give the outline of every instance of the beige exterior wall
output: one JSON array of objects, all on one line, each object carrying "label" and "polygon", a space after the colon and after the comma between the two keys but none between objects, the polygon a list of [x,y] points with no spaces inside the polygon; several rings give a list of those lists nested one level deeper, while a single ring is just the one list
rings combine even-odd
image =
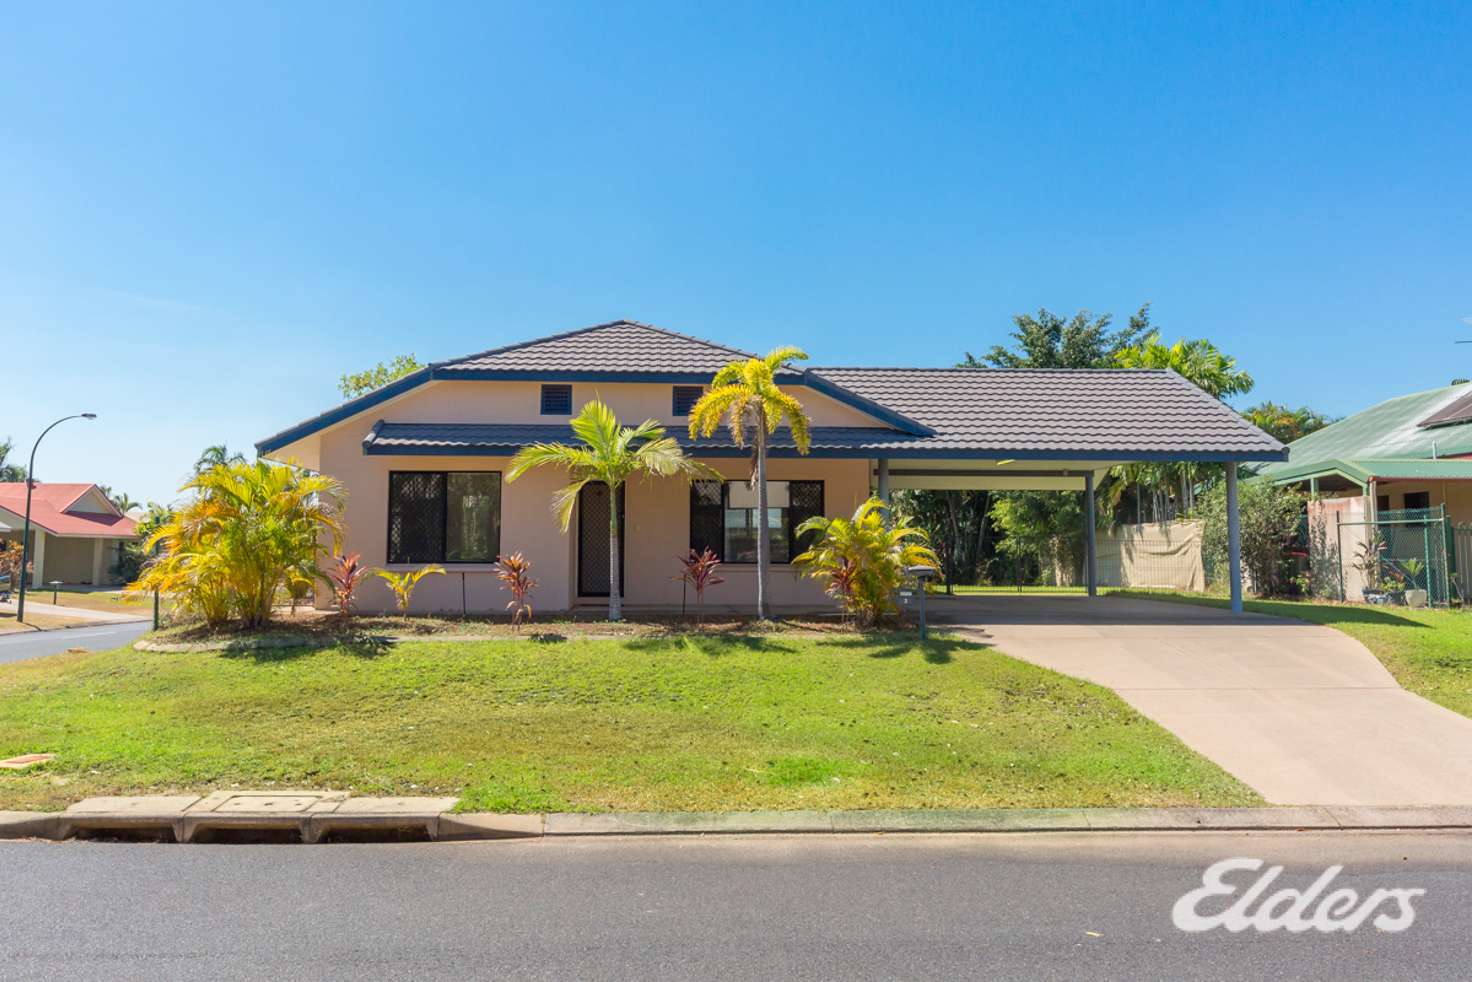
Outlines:
[{"label": "beige exterior wall", "polygon": [[[320,435],[321,471],[340,480],[347,490],[345,552],[361,552],[363,563],[380,568],[386,565],[389,473],[396,471],[507,471],[509,457],[366,456],[360,443],[379,416],[397,422],[565,422],[565,417],[540,416],[540,382],[435,383]],[[687,552],[689,541],[689,490],[682,480],[634,480],[625,488],[625,600],[630,604],[679,604],[678,559]],[[564,611],[576,604],[577,515],[565,535],[550,508],[551,495],[566,479],[557,471],[537,470],[502,486],[501,553],[523,552],[533,563],[532,575],[541,582],[532,597],[535,610]],[[871,461],[804,458],[769,461],[770,480],[823,480],[825,512],[830,515],[849,515],[869,493]],[[467,610],[501,612],[508,598],[487,563],[449,566],[450,575],[422,580],[413,598],[414,611],[462,610],[462,575]],[[574,410],[593,397],[603,398],[627,424],[653,417],[673,427],[687,424],[670,416],[671,385],[574,383]],[[773,566],[769,583],[774,605],[826,604],[819,583],[797,578],[788,566]],[[876,421],[813,391],[796,390],[816,425],[876,425]],[[727,582],[709,589],[708,604],[754,604],[754,567],[731,564],[721,570]],[[374,577],[359,591],[358,607],[368,611],[392,609],[393,601],[385,583]],[[728,478],[745,479],[750,465],[745,458],[719,458],[705,461]]]},{"label": "beige exterior wall", "polygon": [[1377,487],[1377,494],[1390,497],[1390,509],[1400,509],[1405,507],[1405,497],[1407,493],[1428,492],[1432,507],[1445,506],[1447,514],[1454,524],[1472,523],[1472,482],[1462,481],[1401,481],[1395,482],[1380,482]]},{"label": "beige exterior wall", "polygon": [[95,542],[94,538],[72,538],[47,535],[44,556],[44,567],[38,571],[43,578],[42,582],[59,581],[70,584],[92,583]]}]

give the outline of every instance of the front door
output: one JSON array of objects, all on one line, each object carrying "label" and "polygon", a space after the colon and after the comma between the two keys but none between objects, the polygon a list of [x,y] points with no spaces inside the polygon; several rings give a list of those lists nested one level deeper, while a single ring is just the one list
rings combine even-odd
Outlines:
[{"label": "front door", "polygon": [[[610,564],[609,545],[610,494],[607,485],[600,483],[588,483],[580,490],[578,506],[578,595],[588,597],[607,597],[610,593]],[[617,504],[618,512],[621,594],[626,594],[623,577],[625,549],[624,493],[620,487]]]}]

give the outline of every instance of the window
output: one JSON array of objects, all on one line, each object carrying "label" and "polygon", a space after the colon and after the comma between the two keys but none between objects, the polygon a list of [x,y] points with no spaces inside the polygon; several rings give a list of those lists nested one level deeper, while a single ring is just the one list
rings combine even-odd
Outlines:
[{"label": "window", "polygon": [[572,386],[565,384],[543,384],[541,388],[541,415],[571,415],[572,405]]},{"label": "window", "polygon": [[807,546],[808,537],[797,537],[794,530],[806,520],[823,513],[823,481],[768,481],[768,509],[764,520],[757,506],[757,493],[747,482],[695,481],[691,485],[690,546],[698,552],[709,548],[727,563],[755,563],[758,536],[765,534],[768,538],[770,560],[774,563],[787,563]]},{"label": "window", "polygon": [[1408,510],[1427,510],[1431,507],[1430,500],[1430,493],[1424,492],[1408,492],[1404,494],[1404,508]]},{"label": "window", "polygon": [[501,497],[501,476],[499,472],[391,472],[389,482],[388,563],[393,564],[450,563],[494,563],[499,553]]},{"label": "window", "polygon": [[700,386],[674,386],[672,400],[672,415],[676,417],[688,417],[691,409],[704,393],[704,388]]},{"label": "window", "polygon": [[1391,500],[1389,495],[1378,495],[1376,498],[1376,512],[1377,514],[1391,510]]}]

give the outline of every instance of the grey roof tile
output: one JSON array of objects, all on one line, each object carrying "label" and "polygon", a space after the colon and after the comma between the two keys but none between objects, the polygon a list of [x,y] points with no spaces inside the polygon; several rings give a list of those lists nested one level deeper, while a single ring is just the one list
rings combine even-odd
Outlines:
[{"label": "grey roof tile", "polygon": [[541,373],[565,371],[641,374],[652,373],[688,373],[711,375],[732,360],[753,357],[750,353],[637,322],[620,320],[482,352],[436,365],[437,374],[484,371]]},{"label": "grey roof tile", "polygon": [[1224,404],[1170,371],[1114,369],[814,368],[809,371],[830,382],[916,420],[935,431],[927,446],[973,450],[1106,453],[1183,451],[1199,453],[1246,454],[1258,459],[1280,456],[1284,447]]}]

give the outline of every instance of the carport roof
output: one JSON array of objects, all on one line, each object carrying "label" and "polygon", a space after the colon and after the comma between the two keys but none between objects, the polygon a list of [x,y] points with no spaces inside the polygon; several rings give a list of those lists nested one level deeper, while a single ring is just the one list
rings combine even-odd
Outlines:
[{"label": "carport roof", "polygon": [[1160,370],[1091,369],[830,368],[812,368],[809,373],[916,420],[933,432],[923,443],[930,452],[957,451],[966,456],[993,455],[1019,458],[1280,460],[1287,454],[1283,445],[1222,403],[1173,372]]}]

